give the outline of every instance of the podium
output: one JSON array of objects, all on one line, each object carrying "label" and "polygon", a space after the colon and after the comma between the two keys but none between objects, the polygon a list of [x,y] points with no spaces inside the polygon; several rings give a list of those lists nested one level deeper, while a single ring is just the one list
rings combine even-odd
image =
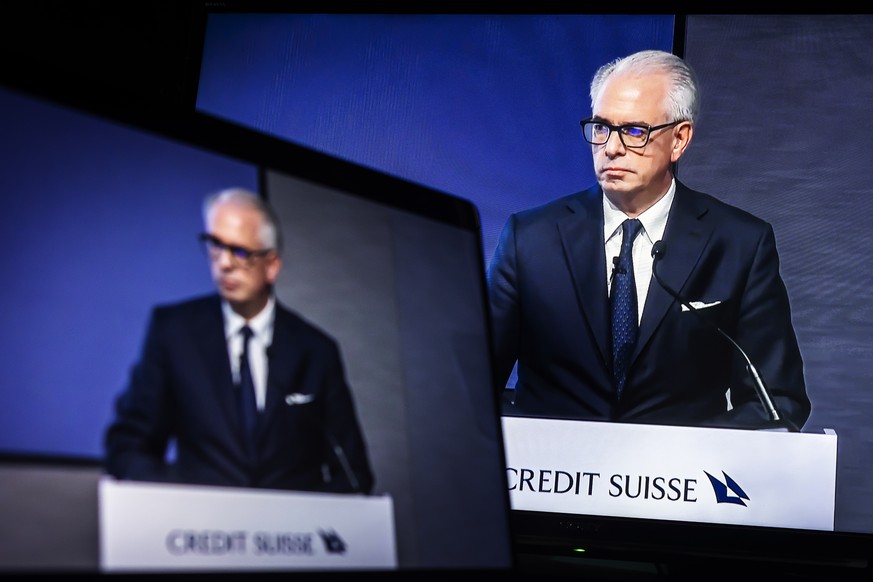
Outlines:
[{"label": "podium", "polygon": [[837,436],[830,430],[821,434],[615,423],[502,416],[511,509],[544,512],[642,518],[709,523],[749,525],[834,531],[834,505],[836,478]]},{"label": "podium", "polygon": [[398,568],[392,498],[388,496],[312,493],[118,481],[104,476],[98,486],[100,549],[100,569],[105,572],[126,572],[338,570],[385,570]]}]

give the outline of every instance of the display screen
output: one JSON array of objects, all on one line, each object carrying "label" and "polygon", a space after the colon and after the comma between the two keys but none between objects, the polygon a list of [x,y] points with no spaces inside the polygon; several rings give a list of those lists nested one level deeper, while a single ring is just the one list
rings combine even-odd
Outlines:
[{"label": "display screen", "polygon": [[[260,193],[276,210],[285,235],[282,274],[275,288],[275,298],[336,339],[369,452],[375,483],[372,494],[392,500],[397,569],[509,569],[512,560],[498,396],[491,389],[480,227],[476,209],[465,200],[199,114],[152,118],[99,103],[67,103],[53,91],[33,92],[23,83],[0,88],[0,124],[3,128],[2,182],[10,194],[0,235],[9,255],[10,283],[3,292],[7,321],[16,331],[3,339],[7,375],[0,397],[0,444],[4,474],[0,484],[4,529],[15,542],[0,554],[0,570],[98,568],[95,484],[87,479],[101,473],[105,436],[117,398],[131,378],[145,338],[151,308],[214,292],[207,257],[197,238],[203,227],[201,205],[205,195],[235,186]],[[80,519],[60,522],[40,508],[56,506],[59,513],[81,511]],[[38,472],[16,473],[18,466],[38,467]],[[51,503],[28,499],[40,495],[51,496]],[[57,550],[45,552],[47,538]]]},{"label": "display screen", "polygon": [[[249,13],[231,8],[211,11],[206,24],[197,100],[199,110],[469,199],[481,210],[485,264],[491,261],[503,223],[512,214],[594,185],[590,147],[581,137],[578,121],[591,113],[587,86],[598,65],[647,47],[677,52],[697,70],[702,88],[702,111],[691,147],[676,169],[678,178],[688,185],[756,214],[772,224],[781,258],[780,272],[788,290],[812,411],[802,430],[809,435],[834,434],[839,443],[834,469],[833,518],[819,533],[868,534],[873,532],[873,506],[867,501],[873,480],[866,453],[873,437],[865,420],[873,411],[863,388],[870,373],[863,332],[869,327],[869,285],[857,264],[865,243],[848,237],[864,226],[864,217],[844,222],[863,194],[861,123],[845,125],[848,119],[864,119],[868,81],[864,37],[873,25],[867,18],[833,15],[825,23],[813,16],[517,14],[323,14]],[[587,515],[585,508],[563,515],[517,512],[535,544],[577,539],[619,548],[645,547],[653,536],[673,543],[672,552],[685,542],[705,553],[767,552],[756,540],[769,540],[781,529],[808,534],[807,527],[776,518],[747,527],[736,526],[733,518],[641,515],[639,520],[601,514],[589,521],[567,518]],[[841,138],[808,129],[821,124],[822,116],[840,118]],[[716,495],[702,469],[696,492]],[[720,529],[682,529],[696,522],[726,525]],[[730,491],[731,485],[720,472],[712,477]],[[623,533],[640,527],[647,541]],[[845,140],[852,146],[848,152],[833,146]],[[773,481],[770,488],[797,486]],[[798,543],[795,555],[809,547]],[[803,462],[803,452],[789,461]],[[847,554],[859,546],[846,544]]]}]

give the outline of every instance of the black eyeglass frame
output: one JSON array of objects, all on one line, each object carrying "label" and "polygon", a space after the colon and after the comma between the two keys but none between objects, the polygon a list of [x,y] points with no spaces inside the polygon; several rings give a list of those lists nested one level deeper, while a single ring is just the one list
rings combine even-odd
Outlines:
[{"label": "black eyeglass frame", "polygon": [[[617,132],[622,145],[627,148],[643,148],[648,144],[651,137],[652,132],[672,126],[677,125],[686,120],[679,120],[654,126],[638,124],[633,124],[613,125],[602,120],[591,118],[587,118],[580,121],[580,126],[582,130],[583,138],[592,145],[605,145],[608,141],[613,132]],[[589,139],[584,128],[586,124],[598,124],[608,128],[609,132],[606,137],[602,142],[594,142]],[[641,145],[628,145],[624,140],[625,133],[623,131],[629,128],[636,128],[646,131],[645,140]]]},{"label": "black eyeglass frame", "polygon": [[219,254],[225,250],[229,251],[232,258],[242,262],[247,265],[250,265],[254,258],[265,256],[275,250],[271,248],[255,250],[237,245],[232,245],[228,244],[211,234],[207,233],[202,233],[198,235],[198,240],[203,243],[207,251],[211,253],[211,249],[216,249]]}]

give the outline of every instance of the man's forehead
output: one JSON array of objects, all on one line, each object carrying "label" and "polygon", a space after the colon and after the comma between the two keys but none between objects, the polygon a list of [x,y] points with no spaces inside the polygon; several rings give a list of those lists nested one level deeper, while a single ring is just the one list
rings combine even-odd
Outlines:
[{"label": "man's forehead", "polygon": [[652,123],[654,118],[663,113],[663,105],[666,94],[666,84],[664,78],[654,75],[620,74],[608,79],[602,87],[593,104],[592,116],[614,124],[633,123]]}]

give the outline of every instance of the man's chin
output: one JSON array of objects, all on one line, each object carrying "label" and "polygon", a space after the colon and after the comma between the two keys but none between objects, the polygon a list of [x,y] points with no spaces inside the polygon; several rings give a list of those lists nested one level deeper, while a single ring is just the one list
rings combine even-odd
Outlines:
[{"label": "man's chin", "polygon": [[601,178],[599,181],[600,186],[605,192],[619,194],[630,192],[634,190],[634,185],[628,183],[626,180],[618,178]]},{"label": "man's chin", "polygon": [[232,293],[222,290],[220,294],[223,300],[233,307],[235,310],[243,305],[246,301],[238,294]]},{"label": "man's chin", "polygon": [[249,319],[258,313],[266,305],[267,299],[261,300],[259,298],[247,296],[243,297],[236,295],[222,295],[233,311],[247,319]]}]

